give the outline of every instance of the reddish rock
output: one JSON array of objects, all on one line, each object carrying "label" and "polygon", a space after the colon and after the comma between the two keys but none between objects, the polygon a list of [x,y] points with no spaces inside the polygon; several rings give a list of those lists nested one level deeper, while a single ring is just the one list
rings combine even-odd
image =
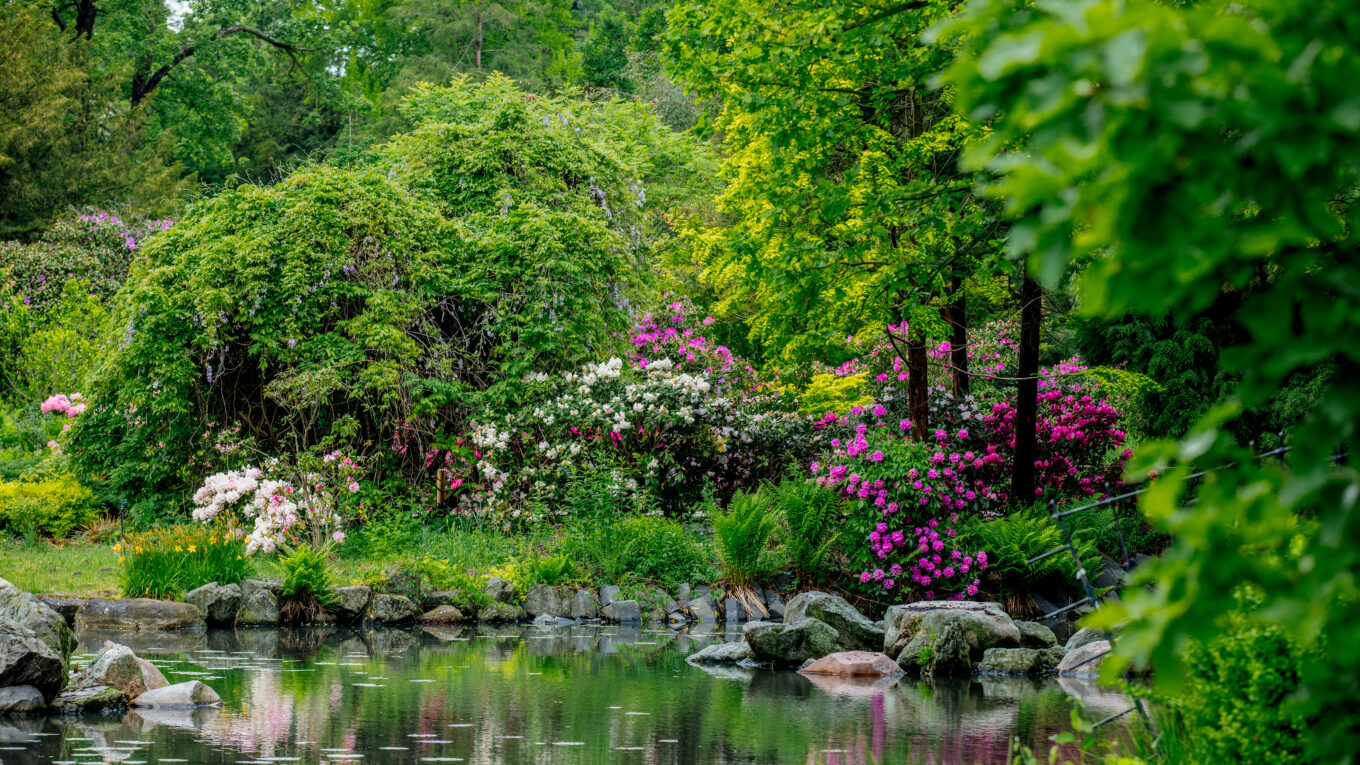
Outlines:
[{"label": "reddish rock", "polygon": [[895,677],[902,672],[897,663],[881,652],[856,651],[847,651],[831,654],[813,662],[799,671],[804,674],[831,675],[854,677]]}]

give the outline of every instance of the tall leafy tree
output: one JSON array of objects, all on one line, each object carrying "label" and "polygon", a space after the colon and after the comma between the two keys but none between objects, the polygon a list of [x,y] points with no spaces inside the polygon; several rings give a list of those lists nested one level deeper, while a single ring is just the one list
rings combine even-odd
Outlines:
[{"label": "tall leafy tree", "polygon": [[[947,96],[929,85],[954,57],[951,49],[922,45],[921,33],[953,12],[953,2],[827,4],[813,0],[687,0],[670,10],[664,41],[669,69],[702,97],[720,98],[724,106],[717,124],[730,154],[723,169],[729,183],[719,202],[732,223],[704,231],[698,239],[708,280],[730,286],[720,309],[751,307],[753,334],[791,358],[820,356],[835,337],[881,331],[904,346],[911,413],[919,436],[926,431],[926,342],[928,333],[945,333],[940,307],[961,295],[964,278],[980,269],[995,269],[1001,226],[992,206],[975,194],[973,179],[957,162],[963,147],[980,135],[978,125],[953,113]],[[905,338],[885,328],[904,322],[911,327]]]},{"label": "tall leafy tree", "polygon": [[[1052,284],[1072,261],[1093,257],[1082,281],[1082,307],[1097,314],[1198,315],[1226,290],[1254,286],[1233,317],[1245,333],[1218,357],[1223,370],[1239,378],[1234,401],[1212,410],[1180,441],[1146,444],[1140,450],[1144,468],[1162,472],[1143,502],[1144,512],[1176,536],[1170,550],[1138,575],[1143,584],[1097,614],[1103,625],[1129,620],[1107,673],[1129,663],[1156,665],[1158,682],[1173,690],[1182,679],[1183,646],[1217,636],[1243,585],[1259,593],[1261,606],[1249,615],[1309,647],[1295,704],[1312,721],[1313,747],[1330,762],[1350,762],[1359,749],[1360,645],[1360,475],[1352,461],[1360,415],[1360,204],[1360,97],[1360,58],[1353,54],[1360,23],[1352,3],[1261,0],[1180,6],[1133,0],[1078,0],[1056,3],[974,0],[964,21],[946,29],[969,47],[945,79],[957,92],[961,113],[973,119],[996,118],[994,133],[970,161],[1000,173],[993,189],[1016,219],[1010,242]],[[1323,362],[1335,371],[1287,437],[1293,449],[1281,460],[1257,460],[1223,428],[1245,407],[1260,406],[1287,385],[1291,375]],[[1200,483],[1186,485],[1191,469],[1212,469]]]}]

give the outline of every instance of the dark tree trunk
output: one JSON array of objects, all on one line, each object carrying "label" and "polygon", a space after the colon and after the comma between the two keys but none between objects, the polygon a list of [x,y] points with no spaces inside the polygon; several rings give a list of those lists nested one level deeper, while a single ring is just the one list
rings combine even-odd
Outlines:
[{"label": "dark tree trunk", "polygon": [[1035,491],[1036,426],[1038,402],[1038,357],[1042,316],[1042,294],[1039,286],[1026,272],[1021,289],[1021,325],[1019,349],[1019,378],[1015,427],[1015,444],[1011,491],[1013,499],[1023,507],[1033,501]]},{"label": "dark tree trunk", "polygon": [[922,441],[926,440],[929,424],[927,362],[925,335],[912,326],[908,330],[906,363],[908,372],[908,406],[912,427],[912,435],[915,440]]},{"label": "dark tree trunk", "polygon": [[482,67],[482,54],[484,41],[483,32],[483,21],[480,9],[476,10],[476,31],[474,43],[475,57],[475,67],[480,70]]},{"label": "dark tree trunk", "polygon": [[967,312],[966,297],[961,280],[955,278],[949,286],[954,299],[942,308],[943,317],[951,329],[951,355],[950,362],[952,375],[953,391],[956,395],[966,395],[970,389],[970,381],[967,350],[968,339],[967,334]]}]

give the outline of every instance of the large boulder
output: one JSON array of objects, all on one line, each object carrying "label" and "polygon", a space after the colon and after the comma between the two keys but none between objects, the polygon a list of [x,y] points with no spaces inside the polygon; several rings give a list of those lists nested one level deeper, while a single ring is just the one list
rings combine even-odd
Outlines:
[{"label": "large boulder", "polygon": [[242,604],[237,614],[236,623],[240,625],[253,626],[265,626],[278,624],[279,612],[276,595],[267,589],[252,586],[250,595],[244,597]]},{"label": "large boulder", "polygon": [[148,691],[167,686],[168,682],[160,670],[148,661],[139,657],[127,646],[107,641],[84,670],[71,677],[71,686],[77,689],[101,686],[114,688],[123,693],[128,700],[133,700]]},{"label": "large boulder", "polygon": [[1037,622],[1017,621],[1015,623],[1021,634],[1021,646],[1025,648],[1043,649],[1057,647],[1058,641],[1054,633],[1049,627]]},{"label": "large boulder", "polygon": [[527,614],[533,617],[545,615],[552,617],[565,617],[570,611],[570,599],[565,590],[550,585],[540,584],[529,587],[522,605]]},{"label": "large boulder", "polygon": [[259,577],[257,578],[247,578],[241,582],[242,598],[246,601],[258,592],[267,591],[277,599],[282,596],[282,579],[274,577]]},{"label": "large boulder", "polygon": [[615,585],[601,585],[598,590],[600,607],[608,606],[613,600],[618,599],[621,592],[621,588]]},{"label": "large boulder", "polygon": [[744,639],[750,644],[756,660],[762,662],[770,662],[780,666],[797,666],[810,659],[815,659],[844,650],[846,646],[841,643],[839,633],[832,627],[814,618],[807,618],[794,622],[779,623],[761,622],[747,622],[744,629]]},{"label": "large boulder", "polygon": [[855,677],[895,677],[903,672],[893,660],[883,653],[855,650],[830,654],[814,661],[798,670],[803,674],[833,675]]},{"label": "large boulder", "polygon": [[132,702],[135,707],[166,708],[188,708],[221,704],[221,698],[215,691],[201,682],[195,680],[163,687],[143,694]]},{"label": "large boulder", "polygon": [[56,695],[65,685],[67,679],[64,659],[60,654],[28,628],[7,619],[0,618],[0,687],[29,685],[35,687],[48,699]]},{"label": "large boulder", "polygon": [[1045,648],[991,648],[986,650],[982,660],[977,667],[978,674],[986,676],[1009,675],[1037,676],[1051,673],[1063,658],[1063,649],[1054,646]]},{"label": "large boulder", "polygon": [[65,663],[75,649],[77,641],[65,618],[33,594],[16,591],[12,586],[0,592],[0,619],[7,619],[30,630],[53,650]]},{"label": "large boulder", "polygon": [[689,601],[687,605],[689,614],[695,621],[702,623],[716,623],[717,619],[717,609],[710,595],[704,594]]},{"label": "large boulder", "polygon": [[378,594],[373,596],[366,618],[370,621],[386,624],[399,624],[411,622],[420,614],[419,608],[409,598],[399,595]]},{"label": "large boulder", "polygon": [[110,712],[120,712],[126,709],[128,702],[127,697],[119,690],[103,686],[92,686],[85,688],[73,688],[63,691],[50,701],[49,708],[54,713],[68,715],[89,715]]},{"label": "large boulder", "polygon": [[890,607],[885,617],[885,629],[882,646],[885,653],[901,662],[901,654],[911,645],[916,653],[943,635],[945,625],[955,625],[968,645],[973,660],[980,660],[985,649],[996,647],[1020,647],[1021,631],[997,603],[966,601],[923,601],[915,603]]},{"label": "large boulder", "polygon": [[3,578],[0,578],[0,595],[3,595],[9,592],[18,592],[19,588]]},{"label": "large boulder", "polygon": [[1099,676],[1101,668],[1112,647],[1108,641],[1103,639],[1083,644],[1065,655],[1057,666],[1057,670],[1060,677],[1095,678]]},{"label": "large boulder", "polygon": [[705,647],[698,652],[686,658],[689,663],[704,665],[735,664],[742,662],[754,660],[755,655],[749,642],[730,642],[728,643],[716,643]]},{"label": "large boulder", "polygon": [[622,624],[641,624],[642,618],[641,608],[638,602],[634,600],[613,600],[600,611],[601,618],[607,622]]},{"label": "large boulder", "polygon": [[509,603],[513,602],[515,594],[515,588],[513,583],[500,577],[493,576],[488,579],[484,586],[484,592],[493,602],[504,603]]},{"label": "large boulder", "polygon": [[479,622],[491,624],[514,623],[522,621],[525,616],[524,610],[516,604],[494,601],[479,612],[478,617]]},{"label": "large boulder", "polygon": [[213,625],[225,625],[234,623],[242,603],[242,589],[238,584],[220,585],[214,582],[202,586],[187,593],[184,600],[199,609],[207,623]]},{"label": "large boulder", "polygon": [[897,663],[907,674],[931,677],[967,677],[971,675],[976,657],[969,641],[970,633],[960,621],[945,621],[936,628],[921,631],[898,654]]},{"label": "large boulder", "polygon": [[75,613],[89,599],[72,595],[52,594],[41,594],[36,596],[43,602],[63,617],[69,626],[74,626]]},{"label": "large boulder", "polygon": [[594,593],[588,589],[579,589],[572,597],[569,604],[569,617],[575,619],[597,619],[599,614],[599,603]]},{"label": "large boulder", "polygon": [[206,628],[205,620],[198,608],[188,603],[140,598],[115,600],[92,598],[80,607],[76,614],[75,621],[77,629],[143,631],[162,630],[184,630],[201,631]]},{"label": "large boulder", "polygon": [[840,635],[840,642],[848,648],[867,651],[876,651],[884,646],[884,629],[880,624],[868,619],[841,597],[818,591],[811,591],[798,594],[784,606],[784,620],[791,623],[807,618],[814,618],[832,627]]},{"label": "large boulder", "polygon": [[1106,640],[1106,633],[1100,630],[1089,628],[1082,628],[1073,633],[1066,642],[1063,648],[1069,653],[1075,652],[1078,649],[1087,644],[1099,641]]},{"label": "large boulder", "polygon": [[370,588],[366,586],[347,586],[333,588],[331,602],[327,607],[329,612],[341,623],[354,623],[362,620],[368,608],[372,593]]},{"label": "large boulder", "polygon": [[36,713],[46,706],[46,700],[41,692],[36,688],[30,685],[22,685],[0,688],[0,716],[16,716]]},{"label": "large boulder", "polygon": [[458,623],[464,621],[464,617],[457,607],[450,605],[441,605],[427,612],[420,617],[419,622],[423,624],[449,624]]}]

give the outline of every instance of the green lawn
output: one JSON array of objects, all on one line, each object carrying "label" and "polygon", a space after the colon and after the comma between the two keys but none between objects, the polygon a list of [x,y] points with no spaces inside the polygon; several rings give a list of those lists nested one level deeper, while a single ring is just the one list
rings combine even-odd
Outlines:
[{"label": "green lawn", "polygon": [[60,547],[42,541],[36,547],[27,547],[21,542],[13,540],[0,540],[0,577],[9,581],[24,591],[42,594],[61,593],[83,596],[116,596],[120,594],[120,578],[121,570],[116,553],[107,546],[74,543]]}]

